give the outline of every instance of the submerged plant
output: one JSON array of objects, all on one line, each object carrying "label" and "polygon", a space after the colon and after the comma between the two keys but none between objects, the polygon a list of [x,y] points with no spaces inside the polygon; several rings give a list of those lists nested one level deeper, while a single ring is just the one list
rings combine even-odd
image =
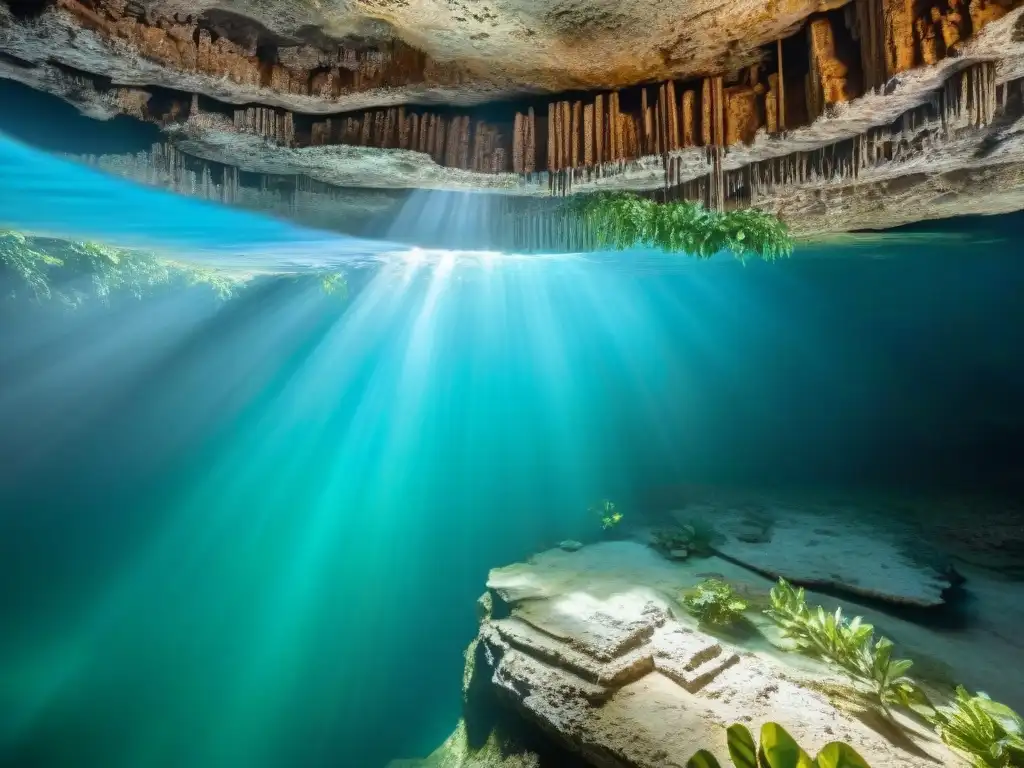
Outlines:
[{"label": "submerged plant", "polygon": [[731,585],[718,579],[709,578],[684,593],[682,600],[684,607],[704,625],[724,627],[734,624],[741,619],[749,604],[738,595]]},{"label": "submerged plant", "polygon": [[706,557],[714,554],[713,544],[717,536],[714,527],[704,519],[700,517],[694,517],[676,529],[669,531],[656,531],[654,535],[654,544],[656,548],[671,549],[667,544],[680,543],[687,548],[690,553]]},{"label": "submerged plant", "polygon": [[590,508],[590,512],[596,515],[600,518],[603,529],[607,530],[619,524],[623,518],[623,514],[617,510],[616,505],[611,501],[607,500],[603,500]]},{"label": "submerged plant", "polygon": [[651,546],[663,553],[669,553],[676,550],[689,549],[691,545],[692,537],[691,531],[684,528],[673,528],[669,529],[657,529],[652,532]]},{"label": "submerged plant", "polygon": [[[0,230],[0,290],[10,300],[41,304],[51,302],[73,308],[93,302],[108,303],[115,297],[124,296],[140,299],[169,287],[185,288],[198,286],[207,289],[222,300],[235,296],[247,279],[227,272],[168,259],[149,252],[121,248],[95,243],[36,237],[8,230]],[[345,274],[336,270],[320,270],[293,275],[268,275],[261,279],[293,278],[302,281],[315,281],[325,293],[344,299],[348,296]]]},{"label": "submerged plant", "polygon": [[681,201],[660,204],[632,193],[599,193],[577,197],[570,203],[572,211],[592,228],[600,245],[620,250],[647,246],[670,252],[681,252],[700,258],[709,258],[726,250],[741,259],[751,256],[771,260],[792,254],[793,242],[785,223],[775,216],[755,209],[747,209],[725,212],[709,211],[697,202]]},{"label": "submerged plant", "polygon": [[161,258],[154,254],[93,243],[34,237],[11,231],[0,231],[0,277],[8,298],[39,303],[52,299],[68,307],[76,307],[92,300],[106,302],[114,295],[128,295],[140,299],[159,287],[172,284],[207,286],[222,298],[231,296],[240,281],[223,273]]},{"label": "submerged plant", "polygon": [[974,768],[1024,768],[1024,720],[1012,709],[990,699],[986,694],[979,692],[972,696],[963,686],[957,686],[954,702],[949,706],[939,707],[929,718],[943,742],[954,749],[969,755]]},{"label": "submerged plant", "polygon": [[834,665],[868,690],[876,704],[888,715],[890,706],[897,705],[929,711],[933,709],[921,689],[906,674],[913,664],[910,660],[892,658],[893,643],[883,636],[875,640],[873,626],[863,622],[861,618],[845,619],[840,608],[829,614],[819,605],[814,611],[806,605],[804,588],[795,589],[781,578],[770,594],[771,607],[764,612],[781,628],[783,637],[792,641],[798,649]]},{"label": "submerged plant", "polygon": [[[748,728],[738,723],[727,728],[727,744],[731,760],[736,768],[870,768],[865,760],[850,746],[841,742],[833,742],[825,745],[815,758],[811,758],[782,726],[770,722],[763,725],[760,732],[760,743],[756,742]],[[707,750],[699,750],[686,764],[686,768],[721,768],[721,763]]]},{"label": "submerged plant", "polygon": [[344,274],[339,272],[324,272],[318,274],[320,281],[321,289],[325,294],[337,296],[341,298],[347,298],[348,292],[348,285]]}]

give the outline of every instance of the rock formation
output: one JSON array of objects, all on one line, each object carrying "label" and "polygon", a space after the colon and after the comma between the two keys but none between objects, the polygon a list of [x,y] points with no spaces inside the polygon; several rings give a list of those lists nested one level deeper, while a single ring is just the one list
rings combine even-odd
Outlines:
[{"label": "rock formation", "polygon": [[[187,154],[187,164],[206,163],[228,202],[244,197],[237,185],[266,188],[266,176],[303,179],[292,184],[337,199],[337,187],[490,190],[514,197],[535,197],[625,188],[661,198],[698,200],[713,210],[751,205],[780,214],[799,234],[894,224],[951,213],[982,179],[987,193],[970,201],[975,213],[1018,208],[1018,169],[1024,158],[1017,123],[1024,117],[1022,9],[1018,0],[819,0],[791,3],[783,10],[756,0],[640,2],[612,13],[598,0],[501,7],[423,0],[398,4],[364,0],[330,11],[281,1],[252,7],[244,0],[213,8],[147,0],[18,0],[0,6],[0,75],[52,93],[98,119],[124,114],[161,126],[168,143],[151,153],[151,168],[137,166],[141,180],[171,177],[165,159]],[[552,208],[529,208],[544,236],[504,234],[492,247],[563,248],[574,238]],[[873,204],[877,197],[901,193],[913,203],[894,212]]]},{"label": "rock formation", "polygon": [[[776,656],[744,650],[697,628],[675,602],[686,567],[663,560],[652,549],[633,542],[608,542],[569,552],[558,549],[539,554],[529,562],[492,570],[481,606],[480,630],[467,655],[465,722],[445,753],[461,738],[485,746],[495,733],[518,728],[518,738],[505,743],[524,745],[523,735],[532,729],[545,737],[548,750],[563,750],[546,762],[543,747],[523,748],[518,765],[568,766],[567,753],[584,765],[602,768],[664,768],[684,765],[697,749],[708,749],[728,766],[724,727],[739,721],[756,731],[765,721],[781,723],[812,754],[832,740],[848,742],[875,768],[908,768],[965,764],[933,736],[910,724],[899,746],[870,725],[870,719],[841,709],[823,691],[843,682],[821,667],[783,664]],[[421,765],[482,766],[513,765],[497,761],[490,749],[477,756],[465,742],[461,754]]]},{"label": "rock formation", "polygon": [[869,534],[862,523],[848,521],[839,516],[826,516],[790,508],[773,508],[767,511],[768,516],[760,526],[740,509],[708,504],[676,511],[675,515],[681,524],[697,519],[714,520],[714,528],[720,539],[712,544],[716,554],[774,580],[781,578],[800,586],[837,592],[899,605],[933,608],[945,603],[944,593],[951,587],[949,580],[931,568],[915,561],[893,541],[883,536]]}]

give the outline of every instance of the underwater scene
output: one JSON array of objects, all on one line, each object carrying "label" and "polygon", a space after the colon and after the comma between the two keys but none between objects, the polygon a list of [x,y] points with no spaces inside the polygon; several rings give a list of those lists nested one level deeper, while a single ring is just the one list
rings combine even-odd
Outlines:
[{"label": "underwater scene", "polygon": [[0,0],[0,768],[1024,768],[1024,4],[1017,0],[851,1],[537,0],[223,0]]}]

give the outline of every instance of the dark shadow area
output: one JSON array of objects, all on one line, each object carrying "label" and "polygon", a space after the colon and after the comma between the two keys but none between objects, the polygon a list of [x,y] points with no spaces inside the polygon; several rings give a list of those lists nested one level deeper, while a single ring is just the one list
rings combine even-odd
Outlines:
[{"label": "dark shadow area", "polygon": [[0,100],[5,106],[0,112],[0,131],[34,147],[56,153],[83,154],[106,154],[148,151],[152,144],[163,140],[159,127],[125,116],[119,116],[107,121],[99,121],[83,115],[73,106],[52,96],[10,80],[0,79]]}]

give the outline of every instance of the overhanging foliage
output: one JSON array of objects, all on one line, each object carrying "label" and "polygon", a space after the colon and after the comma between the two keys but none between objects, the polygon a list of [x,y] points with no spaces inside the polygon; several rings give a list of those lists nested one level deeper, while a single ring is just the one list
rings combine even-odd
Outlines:
[{"label": "overhanging foliage", "polygon": [[793,240],[784,222],[775,216],[755,209],[745,209],[721,213],[709,211],[698,203],[682,201],[661,204],[631,193],[599,193],[579,196],[569,203],[574,214],[582,218],[596,236],[601,246],[621,250],[640,247],[651,247],[674,253],[684,253],[700,258],[709,258],[721,252],[730,252],[739,258],[756,257],[771,261],[792,254]]},{"label": "overhanging foliage", "polygon": [[[115,296],[128,296],[141,299],[161,289],[197,287],[208,289],[221,299],[233,298],[245,283],[244,279],[219,270],[201,267],[160,257],[152,253],[92,243],[35,237],[8,230],[0,230],[0,298],[35,303],[54,302],[71,308],[97,301],[105,303]],[[316,281],[325,293],[343,298],[347,297],[347,283],[343,273],[336,271],[321,271],[301,276]]]}]

